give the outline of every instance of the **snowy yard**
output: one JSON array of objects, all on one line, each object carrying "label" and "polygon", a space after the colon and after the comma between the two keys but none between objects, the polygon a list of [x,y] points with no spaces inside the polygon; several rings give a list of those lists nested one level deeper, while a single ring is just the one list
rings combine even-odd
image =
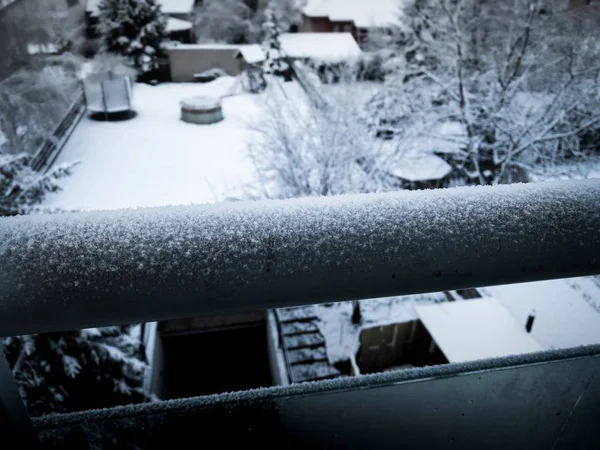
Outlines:
[{"label": "snowy yard", "polygon": [[191,96],[224,96],[236,89],[236,79],[226,77],[207,84],[175,83],[163,84],[155,87],[143,84],[135,85],[134,100],[137,115],[134,119],[118,122],[104,122],[85,117],[76,129],[56,162],[80,161],[73,174],[62,182],[63,191],[50,196],[44,206],[59,208],[89,210],[215,202],[230,196],[239,196],[244,194],[244,184],[253,185],[253,167],[246,155],[247,146],[253,136],[247,126],[260,115],[260,106],[267,94],[256,95],[242,94],[224,97],[222,104],[225,120],[216,124],[204,126],[185,123],[180,120],[180,101]]},{"label": "snowy yard", "polygon": [[[600,276],[585,277],[488,287],[479,289],[483,297],[470,300],[460,300],[452,305],[461,307],[452,324],[438,326],[438,330],[447,333],[438,344],[453,346],[455,351],[459,351],[461,360],[473,360],[507,354],[529,352],[538,348],[544,350],[569,348],[600,343]],[[324,339],[328,362],[332,365],[348,359],[354,360],[359,349],[361,333],[363,329],[413,321],[420,318],[423,307],[445,304],[450,300],[443,292],[425,294],[361,300],[362,323],[352,324],[353,302],[332,303],[279,310],[279,314],[288,320],[291,316],[299,318],[313,316],[318,317],[318,328]],[[504,336],[501,343],[489,340],[483,344],[483,335],[489,332]],[[485,315],[486,308],[479,308],[486,301],[496,301],[497,311]],[[535,316],[531,333],[525,333],[525,325],[530,314]],[[438,313],[444,314],[444,307]]]}]

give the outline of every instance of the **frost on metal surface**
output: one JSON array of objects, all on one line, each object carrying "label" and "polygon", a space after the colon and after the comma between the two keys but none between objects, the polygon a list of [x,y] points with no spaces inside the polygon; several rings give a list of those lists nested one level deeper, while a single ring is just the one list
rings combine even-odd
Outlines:
[{"label": "frost on metal surface", "polygon": [[375,374],[346,377],[329,380],[296,384],[205,396],[124,406],[101,410],[91,410],[71,414],[51,415],[33,419],[34,425],[39,432],[57,427],[67,427],[79,424],[92,424],[96,422],[120,420],[146,416],[154,414],[185,413],[204,408],[237,403],[258,404],[262,401],[299,396],[379,387],[413,381],[447,377],[473,372],[490,371],[525,365],[564,360],[571,358],[583,358],[597,356],[600,352],[600,345],[561,350],[548,351],[475,361],[393,371]]},{"label": "frost on metal surface", "polygon": [[0,334],[9,335],[189,316],[201,314],[383,296],[589,274],[600,269],[600,180],[375,194],[177,207],[167,207],[0,218]]}]

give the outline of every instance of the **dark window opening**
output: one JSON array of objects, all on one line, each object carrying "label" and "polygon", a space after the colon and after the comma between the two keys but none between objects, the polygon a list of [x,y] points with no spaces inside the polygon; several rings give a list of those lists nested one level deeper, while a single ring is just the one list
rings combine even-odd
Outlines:
[{"label": "dark window opening", "polygon": [[356,360],[361,374],[374,373],[404,368],[421,367],[448,363],[447,359],[438,347],[420,320],[362,329],[360,337],[360,345]]},{"label": "dark window opening", "polygon": [[213,331],[164,337],[165,367],[165,399],[171,399],[250,389],[272,385],[267,346],[267,333],[266,324],[256,324],[256,325]]}]

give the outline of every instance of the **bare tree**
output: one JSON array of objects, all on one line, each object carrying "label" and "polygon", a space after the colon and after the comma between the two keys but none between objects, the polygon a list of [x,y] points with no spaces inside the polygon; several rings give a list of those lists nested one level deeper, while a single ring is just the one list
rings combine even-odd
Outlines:
[{"label": "bare tree", "polygon": [[273,13],[283,32],[288,32],[292,24],[297,24],[300,19],[300,8],[303,2],[296,0],[206,0],[195,10],[196,22],[195,31],[200,42],[221,42],[234,44],[259,43],[263,37],[263,26],[266,19],[265,11],[269,8]]},{"label": "bare tree", "polygon": [[310,102],[307,97],[298,102],[284,97],[280,82],[273,78],[269,83],[269,101],[265,102],[261,122],[250,127],[257,137],[249,151],[262,187],[261,196],[269,198],[286,198],[310,196],[325,196],[386,190],[390,188],[389,176],[382,169],[393,156],[393,152],[383,151],[384,142],[371,137],[364,123],[351,113],[357,106],[355,101],[347,96],[326,107]]},{"label": "bare tree", "polygon": [[396,90],[405,93],[429,93],[427,101],[422,102],[420,120],[426,119],[429,129],[435,129],[438,124],[451,121],[459,122],[464,129],[459,148],[452,156],[452,163],[472,182],[483,184],[509,182],[529,162],[555,155],[558,147],[578,151],[581,134],[600,125],[599,111],[590,114],[596,103],[592,88],[598,89],[598,45],[577,34],[566,35],[555,32],[573,19],[563,14],[553,13],[544,8],[541,0],[512,0],[501,2],[470,0],[417,0],[407,13],[413,33],[407,52],[408,68],[398,79],[398,83],[409,85]]}]

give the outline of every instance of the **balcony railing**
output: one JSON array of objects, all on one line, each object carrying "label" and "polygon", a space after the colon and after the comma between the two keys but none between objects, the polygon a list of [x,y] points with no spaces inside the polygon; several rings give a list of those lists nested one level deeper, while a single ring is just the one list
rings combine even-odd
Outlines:
[{"label": "balcony railing", "polygon": [[[24,216],[0,219],[0,336],[18,335],[298,305],[550,279],[600,273],[600,179],[536,184],[470,188],[211,205]],[[34,422],[43,442],[58,442],[60,436],[72,437],[84,428],[88,441],[93,427],[104,437],[111,430],[121,436],[129,428],[146,431],[127,442],[165,439],[180,428],[172,422],[174,416],[215,427],[226,422],[231,414],[239,419],[236,426],[267,432],[267,424],[277,424],[269,438],[296,436],[302,443],[319,442],[342,446],[350,442],[399,446],[403,429],[409,446],[421,429],[425,443],[436,443],[437,433],[447,446],[464,444],[471,434],[471,442],[487,442],[483,430],[489,430],[498,445],[533,440],[550,446],[567,438],[582,445],[598,434],[597,427],[588,427],[598,411],[600,348],[595,347],[461,365],[456,364],[332,382],[320,382],[266,390],[39,419]],[[24,407],[15,402],[16,387],[6,378],[0,378],[0,399],[5,419],[23,424]],[[514,441],[509,437],[508,422],[514,426]],[[581,426],[586,439],[575,433]]]}]

